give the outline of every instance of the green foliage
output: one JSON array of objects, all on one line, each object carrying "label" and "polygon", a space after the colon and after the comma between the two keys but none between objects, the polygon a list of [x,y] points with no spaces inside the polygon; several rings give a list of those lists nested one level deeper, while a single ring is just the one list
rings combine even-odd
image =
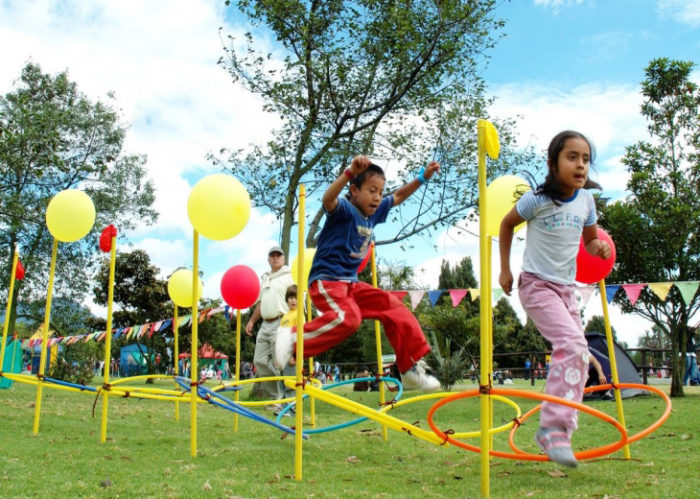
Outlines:
[{"label": "green foliage", "polygon": [[[606,334],[605,321],[604,317],[600,315],[595,315],[589,319],[584,328],[584,332],[597,332],[604,335]],[[614,342],[618,343],[617,334],[615,329],[611,324],[611,330]],[[623,345],[620,343],[621,347]]]},{"label": "green foliage", "polygon": [[427,358],[427,362],[436,378],[440,381],[441,386],[445,391],[449,391],[460,381],[464,378],[467,372],[467,368],[472,364],[472,360],[470,360],[462,349],[453,349],[451,345],[451,340],[448,336],[443,338],[439,342],[433,330],[431,332],[431,340],[432,350],[430,354]]},{"label": "green foliage", "polygon": [[[138,224],[151,223],[157,218],[151,206],[154,200],[153,186],[145,177],[145,156],[123,154],[122,149],[126,134],[126,126],[121,123],[119,114],[112,104],[88,99],[68,77],[67,71],[54,76],[43,73],[38,65],[29,62],[23,69],[13,91],[0,98],[0,259],[2,263],[0,285],[4,290],[9,280],[11,256],[14,245],[19,245],[21,258],[26,270],[26,278],[16,283],[13,309],[21,296],[23,302],[44,299],[47,287],[52,238],[46,227],[44,213],[51,198],[61,190],[75,187],[84,190],[93,200],[97,215],[93,230],[82,241],[59,245],[54,286],[55,296],[80,303],[88,291],[100,231],[111,222],[121,231],[132,229]],[[14,308],[10,317],[14,325],[15,312]]]},{"label": "green foliage", "polygon": [[[700,279],[700,198],[697,194],[700,183],[700,90],[690,78],[694,63],[661,58],[652,60],[645,70],[645,79],[641,86],[644,99],[641,111],[647,122],[651,140],[639,142],[628,147],[622,160],[630,175],[627,187],[631,194],[627,199],[602,207],[600,224],[610,232],[618,251],[616,265],[609,278],[609,282],[644,282],[687,281]],[[687,304],[677,289],[673,287],[666,300],[662,301],[646,287],[634,307],[624,293],[619,293],[614,300],[624,312],[637,314],[649,320],[669,337],[674,352],[680,352],[685,342],[688,323],[700,308],[700,295],[696,294]],[[683,396],[681,380],[683,367],[674,353],[672,396]]]},{"label": "green foliage", "polygon": [[[390,238],[377,244],[400,241],[436,226],[453,223],[476,203],[476,119],[487,116],[490,102],[480,76],[488,50],[493,46],[504,23],[494,17],[495,1],[396,2],[392,0],[312,2],[294,0],[282,2],[242,1],[235,4],[255,28],[239,39],[231,37],[220,62],[235,80],[263,99],[263,108],[282,122],[265,145],[254,146],[248,151],[223,151],[211,160],[234,173],[245,185],[256,204],[267,207],[282,220],[282,247],[287,251],[298,203],[297,192],[300,182],[307,186],[307,200],[318,196],[348,164],[354,154],[365,153],[377,158],[390,158],[406,165],[400,171],[401,182],[415,178],[417,168],[434,158],[440,161],[443,169],[441,177],[393,211],[391,220],[400,222],[401,228]],[[490,177],[526,162],[526,155],[512,152],[512,122],[500,122],[503,159],[491,164]],[[320,210],[310,216],[307,245],[314,247],[323,215]]]},{"label": "green foliage", "polygon": [[[113,297],[115,308],[113,315],[113,328],[120,328],[140,325],[173,316],[173,309],[167,291],[167,282],[158,278],[160,270],[150,263],[150,258],[144,250],[135,250],[131,252],[117,252],[115,263],[115,278]],[[171,329],[164,335],[160,333],[149,336],[147,332],[141,339],[126,339],[123,335],[112,342],[112,357],[119,358],[119,349],[134,342],[143,344],[143,352],[150,350],[159,355],[161,359],[169,359],[166,337],[172,343],[173,334]],[[93,289],[95,304],[107,305],[109,275],[109,259],[103,259],[96,277],[96,283]],[[155,358],[144,354],[147,363],[148,373],[156,373]]]},{"label": "green foliage", "polygon": [[91,383],[93,379],[95,362],[100,359],[100,354],[98,346],[93,342],[85,343],[79,342],[63,348],[59,354],[56,363],[50,368],[48,376],[51,378],[78,384],[87,385]]}]

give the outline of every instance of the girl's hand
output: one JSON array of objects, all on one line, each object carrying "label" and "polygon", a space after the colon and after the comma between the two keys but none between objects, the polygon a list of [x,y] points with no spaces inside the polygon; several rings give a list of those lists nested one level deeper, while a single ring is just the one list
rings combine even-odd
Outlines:
[{"label": "girl's hand", "polygon": [[603,259],[607,259],[610,257],[611,253],[611,249],[607,241],[605,241],[599,240],[598,246],[596,252],[596,256],[597,256]]},{"label": "girl's hand", "polygon": [[513,282],[513,278],[512,274],[510,270],[502,270],[499,276],[499,283],[501,287],[506,295],[510,296],[512,290]]},{"label": "girl's hand", "polygon": [[440,173],[440,167],[439,163],[435,161],[431,161],[427,166],[424,171],[424,178],[427,180],[431,178],[435,173]]}]

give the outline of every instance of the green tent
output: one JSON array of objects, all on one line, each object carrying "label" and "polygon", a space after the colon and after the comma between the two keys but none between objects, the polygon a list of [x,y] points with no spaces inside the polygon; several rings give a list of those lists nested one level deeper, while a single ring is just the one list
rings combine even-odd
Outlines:
[{"label": "green tent", "polygon": [[[8,373],[21,373],[22,367],[22,352],[21,343],[19,340],[8,338],[8,342],[5,349],[5,353],[2,365],[2,371]],[[12,387],[12,380],[2,377],[0,380],[0,389],[6,389]]]}]

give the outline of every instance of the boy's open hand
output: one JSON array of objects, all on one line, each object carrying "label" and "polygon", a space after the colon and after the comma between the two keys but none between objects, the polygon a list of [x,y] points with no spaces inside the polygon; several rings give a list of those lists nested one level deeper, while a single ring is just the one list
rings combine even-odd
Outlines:
[{"label": "boy's open hand", "polygon": [[359,155],[354,157],[351,164],[349,169],[351,173],[355,176],[359,175],[362,173],[370,166],[371,162],[367,156]]},{"label": "boy's open hand", "polygon": [[440,167],[439,163],[435,161],[431,161],[426,167],[424,172],[424,176],[426,180],[430,179],[435,173],[440,173]]}]

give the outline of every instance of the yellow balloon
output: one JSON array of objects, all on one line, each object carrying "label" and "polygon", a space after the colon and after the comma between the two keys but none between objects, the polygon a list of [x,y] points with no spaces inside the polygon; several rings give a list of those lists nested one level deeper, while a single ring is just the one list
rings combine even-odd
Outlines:
[{"label": "yellow balloon", "polygon": [[[182,307],[190,307],[193,305],[192,286],[193,274],[191,270],[187,269],[180,269],[173,273],[169,278],[167,287],[169,296],[176,305]],[[202,294],[203,285],[201,279],[197,278],[197,289],[196,298],[198,301]]]},{"label": "yellow balloon", "polygon": [[[301,285],[302,290],[306,290],[308,287],[308,280],[314,256],[315,256],[316,248],[306,248],[304,251],[304,270],[303,281]],[[293,279],[295,283],[299,286],[298,277],[298,254],[293,260],[291,264],[291,270]]]},{"label": "yellow balloon", "polygon": [[[494,179],[488,187],[486,191],[486,213],[480,214],[487,217],[487,234],[493,237],[498,237],[500,230],[500,225],[502,220],[505,216],[515,205],[520,196],[525,192],[531,189],[528,183],[519,177],[512,175],[507,175]],[[523,223],[515,228],[516,232],[522,228],[525,224]]]},{"label": "yellow balloon", "polygon": [[48,229],[55,239],[62,242],[71,242],[79,240],[89,233],[95,223],[96,213],[94,205],[89,196],[82,191],[74,189],[68,189],[58,193],[50,201],[46,211],[46,221]]},{"label": "yellow balloon", "polygon": [[491,122],[485,120],[485,126],[484,145],[486,152],[490,158],[494,160],[499,157],[500,149],[500,144],[497,130]]},{"label": "yellow balloon", "polygon": [[205,177],[195,184],[190,194],[187,207],[189,219],[195,230],[203,236],[213,240],[224,240],[232,238],[240,232],[246,226],[250,213],[251,205],[248,193],[244,186],[233,176],[225,174],[214,174]]}]

